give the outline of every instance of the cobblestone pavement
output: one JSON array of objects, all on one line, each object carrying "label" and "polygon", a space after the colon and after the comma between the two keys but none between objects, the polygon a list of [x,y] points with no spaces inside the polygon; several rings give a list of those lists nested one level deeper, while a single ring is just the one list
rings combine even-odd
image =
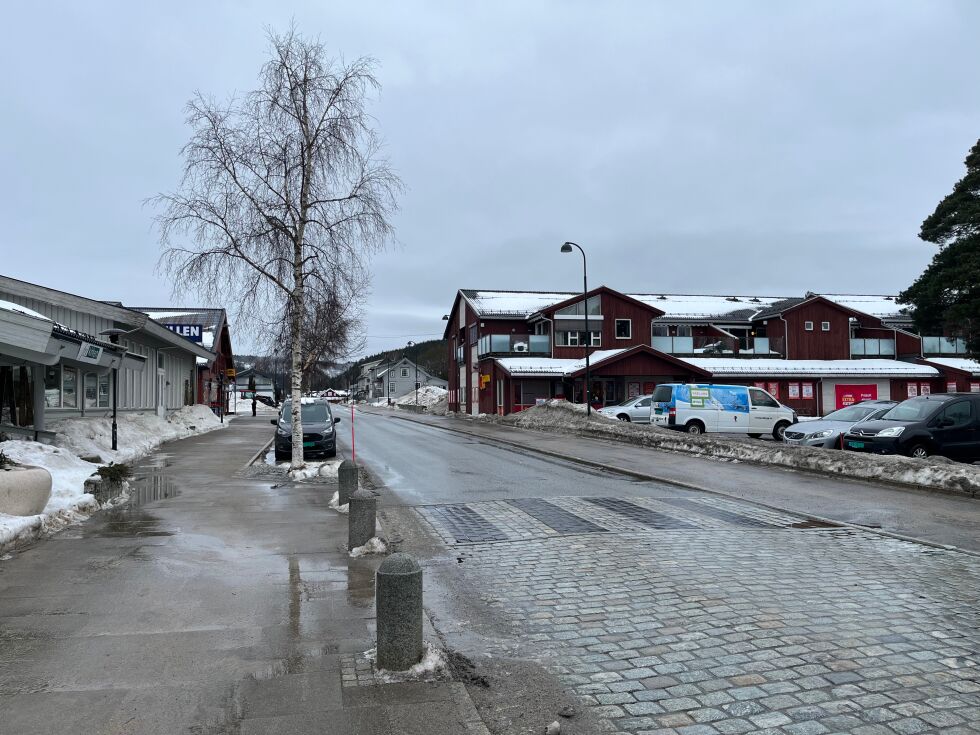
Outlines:
[{"label": "cobblestone pavement", "polygon": [[460,559],[459,569],[510,624],[528,655],[542,662],[600,718],[606,733],[699,735],[784,732],[793,735],[851,734],[980,733],[980,558],[929,547],[716,498],[556,498],[418,507],[416,512]]}]

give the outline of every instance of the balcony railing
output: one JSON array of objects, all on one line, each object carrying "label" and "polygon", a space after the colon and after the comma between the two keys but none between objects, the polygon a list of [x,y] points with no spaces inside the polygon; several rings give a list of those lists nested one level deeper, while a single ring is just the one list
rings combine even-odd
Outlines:
[{"label": "balcony railing", "polygon": [[479,339],[477,347],[478,357],[489,355],[551,355],[550,335],[505,335],[485,335]]},{"label": "balcony railing", "polygon": [[966,354],[966,342],[964,338],[941,337],[931,337],[925,336],[921,338],[922,340],[922,349],[924,355],[962,355]]},{"label": "balcony railing", "polygon": [[757,355],[770,356],[776,354],[781,354],[781,340],[776,338],[756,337],[750,340],[746,348],[741,348],[738,338],[723,336],[653,336],[652,341],[652,348],[669,354],[694,356],[731,355],[739,354],[749,356]]},{"label": "balcony railing", "polygon": [[894,357],[896,353],[895,350],[895,339],[863,338],[850,338],[850,349],[851,357],[876,357],[881,356]]}]

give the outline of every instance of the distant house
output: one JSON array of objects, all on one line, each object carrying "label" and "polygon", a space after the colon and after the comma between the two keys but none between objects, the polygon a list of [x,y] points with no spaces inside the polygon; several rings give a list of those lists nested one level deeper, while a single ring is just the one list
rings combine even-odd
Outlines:
[{"label": "distant house", "polygon": [[276,380],[271,376],[258,372],[253,368],[242,369],[237,373],[235,385],[235,397],[231,400],[230,411],[236,413],[242,411],[241,404],[245,405],[250,412],[251,409],[251,397],[249,389],[250,380],[254,378],[256,395],[265,397],[275,402],[276,398]]},{"label": "distant house", "polygon": [[426,386],[435,386],[448,390],[448,381],[433,375],[407,358],[403,356],[400,360],[389,363],[382,362],[376,373],[376,377],[371,398],[384,398],[397,399],[415,390],[417,380],[419,388]]}]

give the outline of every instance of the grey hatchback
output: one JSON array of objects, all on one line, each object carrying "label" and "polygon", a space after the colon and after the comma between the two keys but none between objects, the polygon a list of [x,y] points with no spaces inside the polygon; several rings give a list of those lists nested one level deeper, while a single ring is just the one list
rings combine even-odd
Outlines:
[{"label": "grey hatchback", "polygon": [[853,404],[832,412],[821,418],[811,421],[799,422],[786,428],[783,439],[786,444],[833,448],[842,448],[842,438],[845,433],[858,423],[879,418],[898,403],[888,400],[869,400]]}]

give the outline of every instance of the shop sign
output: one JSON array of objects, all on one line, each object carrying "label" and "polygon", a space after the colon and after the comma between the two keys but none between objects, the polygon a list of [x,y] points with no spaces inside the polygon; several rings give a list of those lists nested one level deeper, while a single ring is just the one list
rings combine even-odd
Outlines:
[{"label": "shop sign", "polygon": [[710,401],[710,392],[709,388],[692,386],[690,389],[690,408],[704,408],[707,401]]},{"label": "shop sign", "polygon": [[85,342],[82,342],[76,359],[82,362],[93,364],[97,364],[102,355],[103,349],[102,347]]},{"label": "shop sign", "polygon": [[237,377],[237,372],[235,368],[227,368],[225,371],[226,376],[233,379]]},{"label": "shop sign", "polygon": [[199,324],[164,324],[165,327],[176,334],[196,343],[202,343],[203,325]]},{"label": "shop sign", "polygon": [[[489,384],[491,380],[491,374],[480,374],[480,388],[485,389]],[[416,383],[416,388],[418,388],[420,384]]]},{"label": "shop sign", "polygon": [[839,384],[835,386],[836,400],[836,408],[843,408],[858,402],[877,399],[877,384],[865,385],[843,385]]}]

